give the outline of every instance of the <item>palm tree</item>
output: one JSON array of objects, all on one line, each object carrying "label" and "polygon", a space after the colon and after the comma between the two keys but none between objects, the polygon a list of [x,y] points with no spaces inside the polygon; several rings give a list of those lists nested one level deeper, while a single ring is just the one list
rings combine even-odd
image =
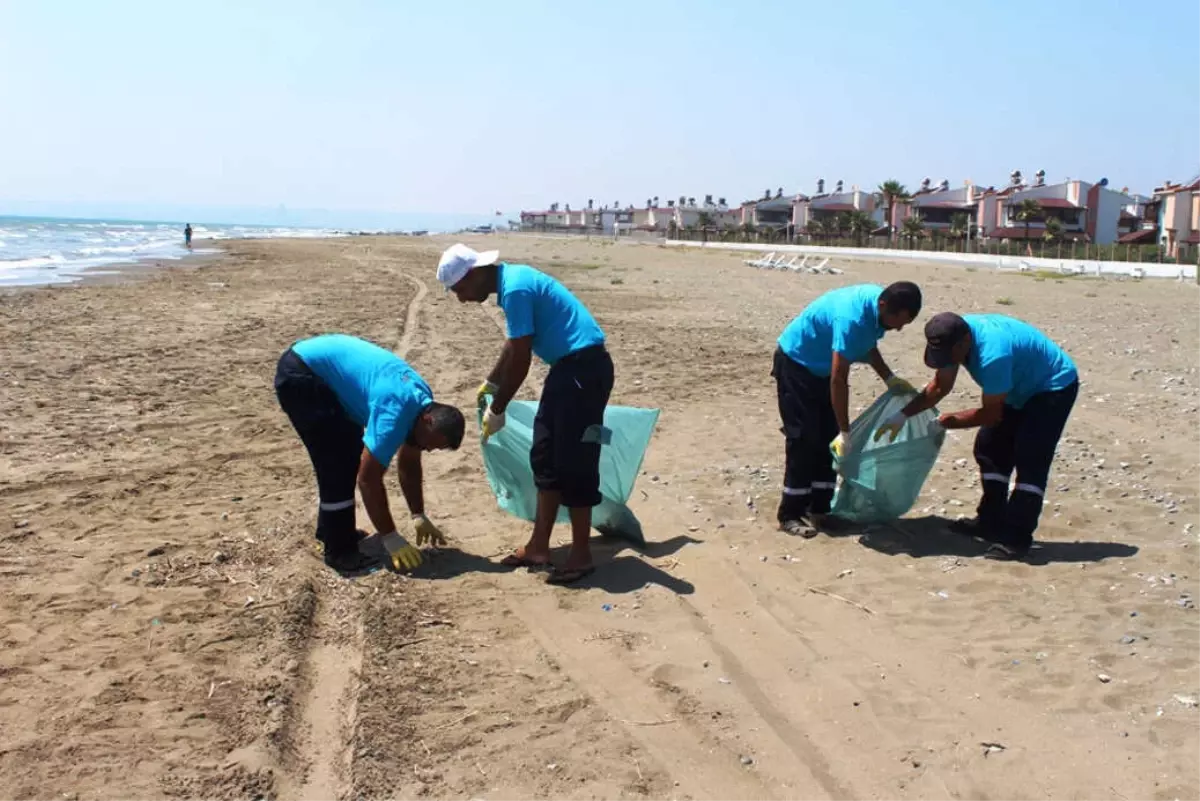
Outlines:
[{"label": "palm tree", "polygon": [[679,228],[676,220],[672,219],[668,222],[667,231],[669,239],[678,239]]},{"label": "palm tree", "polygon": [[911,248],[914,244],[916,239],[922,236],[925,230],[923,219],[919,213],[914,213],[905,219],[902,225],[903,233],[909,240]]},{"label": "palm tree", "polygon": [[957,238],[961,238],[966,235],[969,224],[969,217],[965,211],[953,214],[950,221],[949,231],[951,235]]},{"label": "palm tree", "polygon": [[833,223],[835,235],[840,239],[849,227],[849,215],[843,212],[836,214],[833,218]]},{"label": "palm tree", "polygon": [[888,232],[888,238],[890,243],[894,227],[894,212],[896,203],[908,202],[911,198],[904,185],[893,178],[881,184],[877,190],[882,199],[885,209],[884,221]]},{"label": "palm tree", "polygon": [[1031,222],[1039,219],[1042,215],[1042,208],[1036,199],[1025,199],[1018,204],[1016,212],[1016,219],[1024,223],[1025,238],[1028,243],[1029,237],[1029,231]]},{"label": "palm tree", "polygon": [[697,224],[701,231],[703,241],[707,241],[707,236],[709,231],[714,225],[714,218],[708,211],[701,211],[698,215]]},{"label": "palm tree", "polygon": [[847,228],[849,232],[854,238],[855,246],[861,246],[864,237],[870,233],[875,227],[874,222],[870,216],[861,210],[856,210],[849,213],[847,223]]},{"label": "palm tree", "polygon": [[747,222],[742,225],[741,229],[746,241],[750,241],[750,238],[757,233],[757,227],[751,222]]},{"label": "palm tree", "polygon": [[822,217],[819,222],[820,230],[823,236],[832,239],[836,237],[838,233],[838,222],[835,214]]},{"label": "palm tree", "polygon": [[1045,229],[1044,236],[1045,240],[1051,243],[1055,243],[1060,237],[1062,233],[1062,222],[1056,217],[1046,217],[1045,224]]}]

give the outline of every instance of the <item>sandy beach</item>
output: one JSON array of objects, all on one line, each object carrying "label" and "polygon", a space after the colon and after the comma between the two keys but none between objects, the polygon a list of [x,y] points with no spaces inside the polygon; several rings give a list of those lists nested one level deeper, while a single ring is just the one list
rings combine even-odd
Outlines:
[{"label": "sandy beach", "polygon": [[[933,266],[841,263],[845,276],[800,276],[751,270],[741,254],[509,235],[476,240],[558,276],[590,307],[606,331],[617,372],[612,402],[663,410],[631,504],[647,531],[646,551],[597,540],[598,572],[575,588],[549,588],[539,575],[499,568],[497,560],[527,537],[527,524],[499,512],[484,477],[473,418],[461,451],[425,457],[426,507],[453,543],[410,578],[384,571],[350,582],[327,570],[311,546],[317,491],[305,451],[277,405],[271,384],[278,355],[296,339],[329,330],[352,333],[391,347],[424,375],[439,399],[472,411],[474,390],[503,344],[499,310],[457,303],[433,278],[438,253],[451,239],[371,238],[226,242],[228,255],[203,266],[144,271],[134,279],[0,293],[0,798],[808,798],[1183,799],[1200,797],[1198,487],[1200,390],[1197,286],[1166,281],[1060,279]],[[880,344],[898,375],[923,382],[921,323],[938,310],[1007,312],[1040,326],[1076,358],[1084,385],[1056,462],[1031,564],[987,562],[978,543],[948,532],[945,522],[973,511],[978,486],[969,433],[952,433],[917,508],[898,524],[803,541],[774,531],[784,449],[769,366],[779,331],[810,300],[835,285],[914,279],[926,294],[921,320]],[[882,389],[867,368],[854,368],[852,408],[861,411]],[[964,377],[943,411],[976,403],[977,389]],[[546,368],[537,365],[520,397],[535,398]],[[387,480],[394,510],[405,507],[394,477]]]}]

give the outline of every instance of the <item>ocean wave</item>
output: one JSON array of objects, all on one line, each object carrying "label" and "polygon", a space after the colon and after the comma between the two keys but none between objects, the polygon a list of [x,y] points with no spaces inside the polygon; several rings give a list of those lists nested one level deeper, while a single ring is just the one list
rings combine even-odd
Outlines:
[{"label": "ocean wave", "polygon": [[53,253],[42,256],[20,259],[0,259],[0,269],[4,269],[55,268],[59,265],[65,264],[68,260],[60,253]]},{"label": "ocean wave", "polygon": [[26,221],[9,217],[0,220],[0,285],[42,284],[76,280],[87,270],[118,264],[142,261],[175,261],[194,255],[220,253],[210,244],[220,240],[293,238],[322,238],[346,236],[344,232],[327,229],[298,228],[280,225],[271,226],[200,224],[193,223],[194,250],[184,248],[183,224],[152,222],[65,221],[60,219]]}]

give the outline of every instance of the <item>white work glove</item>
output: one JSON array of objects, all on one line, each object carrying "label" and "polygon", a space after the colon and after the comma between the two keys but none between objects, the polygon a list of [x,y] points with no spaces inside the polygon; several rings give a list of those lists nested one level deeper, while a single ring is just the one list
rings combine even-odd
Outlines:
[{"label": "white work glove", "polygon": [[444,547],[447,543],[445,537],[437,526],[430,521],[424,514],[413,516],[411,523],[418,547],[429,545],[436,547]]},{"label": "white work glove", "polygon": [[490,406],[485,413],[483,421],[483,441],[485,442],[492,436],[501,430],[506,425],[506,416],[504,412],[496,413]]},{"label": "white work glove", "polygon": [[848,432],[840,432],[834,440],[830,444],[831,451],[839,459],[844,459],[852,452],[852,446]]},{"label": "white work glove", "polygon": [[476,398],[477,407],[483,407],[487,402],[486,397],[495,395],[499,388],[498,385],[490,381],[484,381],[479,387],[477,391]]},{"label": "white work glove", "polygon": [[902,411],[894,414],[885,421],[882,425],[878,427],[874,433],[873,441],[878,442],[883,436],[888,435],[889,437],[888,441],[893,442],[907,420],[907,418]]},{"label": "white work glove", "polygon": [[421,552],[395,531],[380,536],[382,543],[390,557],[394,568],[398,571],[403,569],[412,570],[421,564],[422,560]]}]

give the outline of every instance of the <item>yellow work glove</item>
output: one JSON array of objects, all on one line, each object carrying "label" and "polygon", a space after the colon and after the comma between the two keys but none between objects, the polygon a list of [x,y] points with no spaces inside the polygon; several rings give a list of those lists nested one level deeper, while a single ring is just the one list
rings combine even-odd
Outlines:
[{"label": "yellow work glove", "polygon": [[852,450],[849,434],[846,432],[840,432],[837,436],[830,444],[830,448],[834,455],[839,459],[844,459]]},{"label": "yellow work glove", "polygon": [[499,387],[494,383],[490,381],[484,381],[478,388],[476,396],[476,401],[477,407],[483,407],[487,402],[487,396],[495,394]]},{"label": "yellow work glove", "polygon": [[429,545],[436,547],[446,546],[447,542],[444,536],[437,526],[430,521],[423,513],[412,518],[412,527],[418,547]]},{"label": "yellow work glove", "polygon": [[393,566],[397,571],[414,569],[422,563],[422,556],[420,551],[401,536],[394,531],[382,536],[382,542],[391,559]]},{"label": "yellow work glove", "polygon": [[902,412],[897,412],[886,420],[882,425],[878,427],[874,433],[873,440],[877,442],[885,435],[889,435],[889,442],[893,442],[908,419]]},{"label": "yellow work glove", "polygon": [[501,430],[506,425],[506,417],[505,413],[496,413],[490,406],[484,414],[482,431],[483,435],[483,441],[485,442],[492,436]]},{"label": "yellow work glove", "polygon": [[886,380],[886,385],[889,389],[901,394],[918,394],[918,390],[910,383],[906,379],[893,375]]}]

